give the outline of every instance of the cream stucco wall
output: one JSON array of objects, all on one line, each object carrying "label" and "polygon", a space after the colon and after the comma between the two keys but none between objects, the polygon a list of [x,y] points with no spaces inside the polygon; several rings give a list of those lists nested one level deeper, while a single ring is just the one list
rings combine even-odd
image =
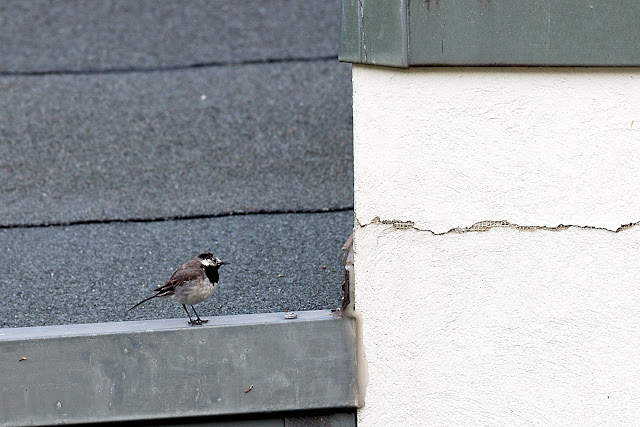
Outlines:
[{"label": "cream stucco wall", "polygon": [[640,220],[640,172],[640,70],[629,69],[469,68],[421,68],[406,70],[353,66],[355,158],[355,197],[359,222],[368,223],[374,218],[415,221],[416,227],[441,232],[486,220],[506,220],[518,224],[555,226],[562,223],[616,229],[621,224]]},{"label": "cream stucco wall", "polygon": [[362,317],[363,340],[370,373],[365,406],[359,410],[359,425],[640,425],[640,225],[632,225],[640,220],[640,69],[557,69],[443,68],[400,70],[354,65],[355,227],[355,304]]}]

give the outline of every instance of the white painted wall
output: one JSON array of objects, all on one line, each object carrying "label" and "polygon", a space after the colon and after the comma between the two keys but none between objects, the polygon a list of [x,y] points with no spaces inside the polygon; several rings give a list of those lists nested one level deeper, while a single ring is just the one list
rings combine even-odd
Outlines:
[{"label": "white painted wall", "polygon": [[[358,411],[360,426],[543,425],[640,425],[640,224],[620,229],[622,225],[640,221],[640,69],[579,69],[421,68],[406,70],[353,66],[356,221],[355,237],[356,307],[361,312],[369,378],[365,406]],[[506,221],[529,229],[501,225],[485,231],[450,232],[484,221]],[[415,228],[397,230],[392,221],[413,221]]]},{"label": "white painted wall", "polygon": [[361,224],[367,223],[377,216],[383,219],[413,220],[418,228],[441,232],[486,220],[507,220],[516,224],[556,226],[560,223],[604,227],[615,230],[621,224],[640,220],[640,70],[629,69],[507,68],[420,68],[407,70],[353,66],[355,158],[355,199]]}]

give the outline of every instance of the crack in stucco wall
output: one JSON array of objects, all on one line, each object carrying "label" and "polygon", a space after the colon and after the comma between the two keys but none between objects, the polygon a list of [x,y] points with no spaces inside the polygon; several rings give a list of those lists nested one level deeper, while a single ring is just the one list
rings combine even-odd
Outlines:
[{"label": "crack in stucco wall", "polygon": [[[436,232],[418,227],[414,221],[405,221],[394,219],[383,219],[376,217],[369,222],[362,224],[356,216],[355,223],[355,229],[361,229],[373,225],[380,225],[387,226],[383,232],[396,230],[401,231],[413,230],[419,232],[437,236],[475,232],[485,232],[497,228],[507,228],[526,232],[547,231],[558,232],[570,229],[601,230],[610,233],[618,233],[640,225],[640,221],[624,224],[616,229],[611,229],[602,227],[579,225],[569,225],[561,224],[555,227],[545,226],[520,225],[504,220],[497,221],[491,220],[477,222],[467,227],[456,227],[444,232]],[[350,237],[343,249],[348,251],[351,258],[345,257],[351,261],[344,263],[349,275],[345,280],[348,285],[342,291],[350,293],[344,295],[344,300],[349,302],[341,310],[342,315],[355,318],[357,330],[356,332],[357,342],[358,390],[359,408],[364,407],[369,379],[369,369],[363,335],[364,316],[357,308],[357,290],[358,284],[356,280],[357,266],[353,261],[353,255],[358,252],[352,244],[354,240]]]},{"label": "crack in stucco wall", "polygon": [[614,233],[618,233],[636,226],[640,225],[640,221],[623,224],[615,230],[603,227],[579,225],[569,225],[561,224],[555,227],[543,226],[523,225],[515,224],[505,220],[496,221],[492,220],[488,220],[477,222],[468,227],[455,227],[445,232],[437,233],[431,230],[418,228],[413,221],[390,220],[382,219],[376,217],[368,223],[363,224],[356,218],[356,227],[361,228],[374,224],[379,224],[392,225],[394,229],[401,230],[413,230],[431,233],[433,235],[457,234],[471,232],[481,232],[488,231],[494,228],[507,228],[516,229],[522,231],[537,231],[541,230],[548,231],[560,231],[573,228],[595,230],[602,230]]}]

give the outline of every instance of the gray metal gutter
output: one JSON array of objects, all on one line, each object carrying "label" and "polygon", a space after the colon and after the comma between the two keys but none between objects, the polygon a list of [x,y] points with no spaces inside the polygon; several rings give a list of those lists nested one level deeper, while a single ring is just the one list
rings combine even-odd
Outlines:
[{"label": "gray metal gutter", "polygon": [[400,67],[429,66],[640,66],[640,3],[636,0],[546,0],[524,1],[471,0],[342,0],[341,34],[339,59],[344,62]]},{"label": "gray metal gutter", "polygon": [[0,426],[96,422],[257,413],[335,408],[356,408],[357,401],[355,320],[337,316],[329,311],[297,312],[297,319],[285,319],[285,313],[276,313],[212,317],[207,325],[196,327],[187,326],[184,319],[0,329]]}]

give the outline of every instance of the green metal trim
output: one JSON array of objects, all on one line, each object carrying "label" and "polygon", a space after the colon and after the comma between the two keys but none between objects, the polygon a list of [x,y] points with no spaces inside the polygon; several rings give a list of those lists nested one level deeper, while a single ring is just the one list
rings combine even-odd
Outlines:
[{"label": "green metal trim", "polygon": [[343,0],[340,53],[339,58],[345,62],[399,67],[426,66],[640,66],[640,3],[636,0],[546,0],[524,1],[471,0]]},{"label": "green metal trim", "polygon": [[361,63],[361,59],[362,50],[361,40],[363,39],[360,32],[361,24],[361,17],[359,14],[360,9],[359,4],[359,0],[342,0],[341,9],[339,60],[345,62]]},{"label": "green metal trim", "polygon": [[381,65],[393,65],[397,64],[404,67],[408,66],[408,33],[405,29],[407,25],[407,0],[377,0],[375,8],[362,8],[362,45],[364,60]]},{"label": "green metal trim", "polygon": [[355,320],[340,317],[329,311],[297,312],[297,319],[285,318],[285,313],[211,317],[207,325],[190,327],[183,319],[0,329],[0,426],[126,421],[203,416],[213,416],[346,408],[357,408],[356,351]]}]

